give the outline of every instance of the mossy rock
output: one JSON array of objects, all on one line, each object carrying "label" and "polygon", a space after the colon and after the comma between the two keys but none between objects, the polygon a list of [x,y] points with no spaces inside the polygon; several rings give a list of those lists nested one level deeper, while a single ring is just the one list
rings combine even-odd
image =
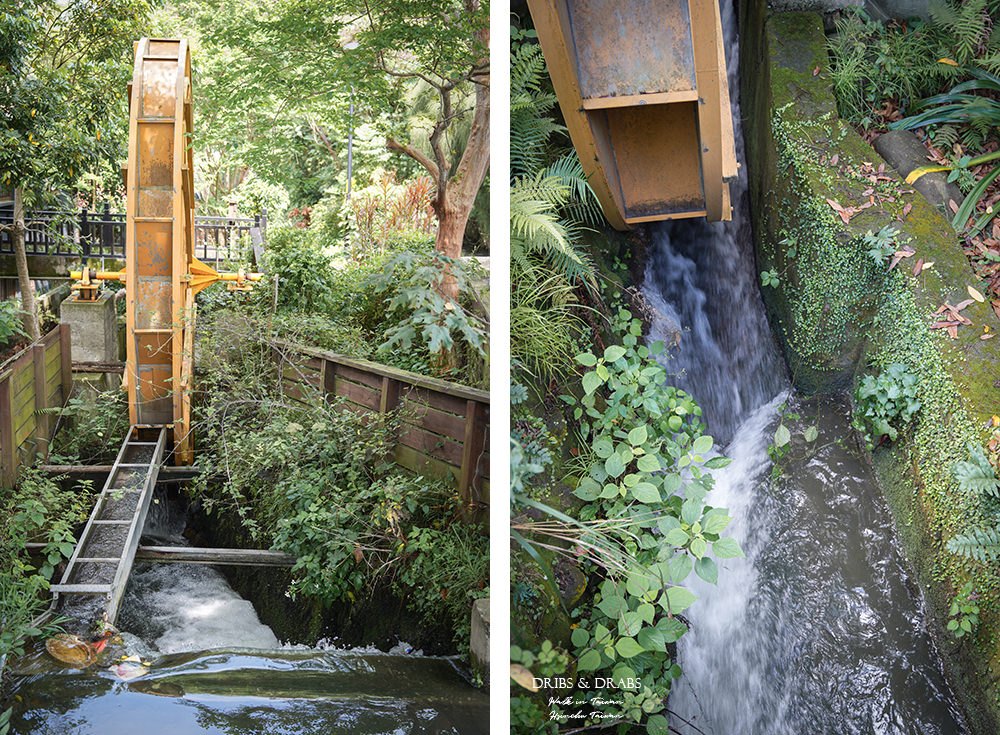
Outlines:
[{"label": "mossy rock", "polygon": [[[989,303],[974,302],[961,312],[974,324],[960,327],[954,340],[942,329],[930,329],[937,307],[970,299],[969,285],[983,293],[949,222],[921,195],[911,190],[859,135],[837,118],[821,17],[807,12],[767,16],[764,0],[752,0],[741,6],[741,55],[760,72],[745,76],[742,86],[755,248],[759,269],[779,272],[779,287],[762,289],[769,318],[800,391],[817,394],[853,388],[862,372],[877,373],[891,363],[902,363],[917,376],[921,412],[893,446],[876,450],[872,460],[907,554],[931,607],[931,627],[943,649],[951,676],[965,683],[960,689],[976,732],[1000,732],[1000,574],[992,567],[972,563],[945,550],[947,540],[971,526],[987,524],[988,516],[977,499],[960,491],[949,469],[965,457],[968,442],[984,443],[986,419],[1000,411],[996,377],[1000,340],[979,338],[985,331],[1000,332],[1000,324]],[[951,599],[967,580],[973,580],[980,597],[981,621],[973,639],[958,646],[944,628]],[[891,271],[869,255],[865,235],[888,225],[898,229],[897,244],[910,246],[916,252]],[[934,265],[917,271],[917,261]]]}]

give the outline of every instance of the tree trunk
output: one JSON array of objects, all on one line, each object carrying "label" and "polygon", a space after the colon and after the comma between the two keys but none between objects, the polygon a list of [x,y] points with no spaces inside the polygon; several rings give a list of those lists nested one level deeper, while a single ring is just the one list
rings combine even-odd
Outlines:
[{"label": "tree trunk", "polygon": [[12,241],[22,304],[24,329],[27,335],[32,341],[37,341],[40,337],[34,288],[29,275],[25,249],[25,230],[23,195],[22,187],[15,187],[14,192],[13,229]]},{"label": "tree trunk", "polygon": [[[456,258],[461,257],[465,229],[478,192],[482,185],[489,167],[490,149],[489,126],[490,112],[489,82],[487,78],[476,85],[476,106],[468,140],[460,162],[448,183],[444,192],[438,192],[433,205],[439,220],[435,248],[445,256]],[[457,298],[457,284],[449,274],[442,283],[442,294],[447,298]]]}]

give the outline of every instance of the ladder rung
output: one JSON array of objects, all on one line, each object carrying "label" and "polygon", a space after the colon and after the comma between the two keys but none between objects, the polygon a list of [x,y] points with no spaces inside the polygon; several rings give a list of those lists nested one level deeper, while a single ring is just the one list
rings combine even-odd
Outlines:
[{"label": "ladder rung", "polygon": [[92,524],[113,525],[129,525],[133,522],[131,519],[127,520],[112,520],[96,519],[91,522]]},{"label": "ladder rung", "polygon": [[78,557],[75,561],[75,563],[103,563],[120,562],[120,557]]},{"label": "ladder rung", "polygon": [[149,442],[137,441],[133,442],[128,442],[128,446],[156,446],[159,442]]},{"label": "ladder rung", "polygon": [[150,463],[140,463],[142,464],[134,463],[120,463],[116,466],[121,467],[144,467],[142,468],[150,467]]},{"label": "ladder rung", "polygon": [[167,217],[141,216],[135,216],[133,221],[141,223],[166,223],[173,222],[173,217]]},{"label": "ladder rung", "polygon": [[106,594],[112,591],[113,585],[107,584],[98,585],[90,584],[59,584],[50,586],[50,591],[67,594]]},{"label": "ladder rung", "polygon": [[166,124],[173,124],[176,119],[172,118],[137,118],[137,123],[141,123]]}]

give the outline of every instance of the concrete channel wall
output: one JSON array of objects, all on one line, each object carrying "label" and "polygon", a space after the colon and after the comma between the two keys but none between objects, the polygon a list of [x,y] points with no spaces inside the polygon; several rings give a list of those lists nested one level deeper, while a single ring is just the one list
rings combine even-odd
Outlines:
[{"label": "concrete channel wall", "polygon": [[[930,624],[978,734],[1000,732],[997,682],[1000,677],[1000,575],[995,565],[973,563],[945,550],[948,539],[972,526],[993,525],[979,499],[959,490],[950,467],[968,457],[967,443],[985,444],[989,417],[1000,412],[996,366],[1000,363],[1000,339],[979,339],[984,334],[1000,332],[1000,322],[988,303],[974,302],[962,312],[973,324],[960,326],[953,340],[944,329],[929,329],[939,305],[969,300],[968,285],[983,293],[948,220],[837,116],[821,16],[811,13],[769,13],[764,0],[749,0],[741,5],[740,42],[743,69],[742,95],[757,269],[778,272],[779,286],[762,288],[770,321],[785,354],[797,388],[809,394],[853,389],[863,373],[877,374],[891,363],[902,363],[919,378],[920,413],[894,444],[876,449],[871,458],[910,564],[930,606]],[[974,638],[958,642],[944,629],[951,600],[967,580],[974,580],[982,613]],[[916,251],[892,271],[869,256],[865,235],[891,223],[899,230],[897,242]],[[934,264],[923,270],[915,267],[918,261]]]}]

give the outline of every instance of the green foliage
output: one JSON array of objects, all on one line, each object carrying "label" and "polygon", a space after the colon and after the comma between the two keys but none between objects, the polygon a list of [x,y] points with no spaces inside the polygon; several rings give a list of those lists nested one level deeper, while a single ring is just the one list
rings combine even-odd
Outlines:
[{"label": "green foliage", "polygon": [[13,298],[0,301],[0,344],[9,344],[14,341],[17,337],[27,337],[23,325],[22,312],[17,299]]},{"label": "green foliage", "polygon": [[60,411],[57,425],[57,429],[50,452],[50,461],[70,463],[99,464],[112,462],[129,428],[129,415],[127,405],[127,394],[118,388],[107,391],[92,393],[84,392],[69,399]]},{"label": "green foliage", "polygon": [[563,155],[552,149],[550,138],[565,129],[550,117],[557,97],[551,92],[539,46],[527,40],[532,32],[523,32],[512,37],[511,58],[511,141],[512,159],[510,197],[511,260],[516,274],[531,274],[536,268],[553,269],[570,283],[593,280],[593,266],[576,245],[579,221],[595,225],[603,220],[576,154],[571,151]]},{"label": "green foliage", "polygon": [[949,77],[950,71],[935,61],[943,55],[941,50],[947,42],[947,35],[933,25],[909,22],[906,26],[895,24],[886,27],[868,18],[863,12],[849,9],[837,20],[837,32],[829,37],[828,43],[832,61],[831,79],[841,117],[867,128],[874,127],[878,109],[886,99],[894,100],[904,110],[916,100],[937,90],[943,80]]},{"label": "green foliage", "polygon": [[[285,397],[278,388],[278,374],[269,364],[270,350],[249,340],[233,339],[229,330],[221,330],[202,345],[206,399],[197,414],[202,446],[198,462],[205,472],[191,489],[208,513],[227,513],[241,522],[254,541],[297,556],[289,594],[331,603],[356,601],[377,587],[391,586],[430,624],[454,628],[458,645],[468,628],[471,599],[485,594],[488,551],[482,532],[457,519],[458,491],[441,481],[415,476],[393,464],[392,451],[399,428],[399,416],[356,415],[340,399],[327,403],[317,394],[306,395],[303,403]],[[211,480],[220,474],[227,478],[223,484]]]},{"label": "green foliage", "polygon": [[891,225],[884,225],[877,234],[868,230],[862,240],[868,248],[868,254],[877,265],[884,265],[897,249],[897,240],[899,233],[898,229]]},{"label": "green foliage", "polygon": [[887,366],[877,378],[871,375],[864,375],[855,395],[859,420],[858,429],[867,432],[870,448],[884,436],[890,441],[895,441],[898,436],[898,429],[908,424],[922,405],[917,396],[917,376],[909,372],[905,365],[895,363]]},{"label": "green foliage", "polygon": [[145,0],[109,0],[95,13],[91,3],[80,0],[9,0],[0,14],[0,99],[4,99],[4,120],[0,143],[0,183],[26,188],[29,199],[40,200],[63,188],[70,188],[84,171],[97,169],[102,161],[120,160],[126,139],[125,85],[132,73],[132,40],[145,35],[151,4]]},{"label": "green foliage", "polygon": [[994,70],[1000,69],[1000,35],[995,32],[991,12],[995,13],[998,8],[987,0],[952,0],[945,2],[938,0],[930,4],[931,18],[949,35],[948,53],[961,67],[976,62]]},{"label": "green foliage", "polygon": [[958,534],[948,541],[947,549],[952,552],[968,558],[982,562],[994,562],[1000,555],[1000,528],[972,528],[963,533]]},{"label": "green foliage", "polygon": [[[911,129],[939,125],[951,126],[960,125],[966,130],[972,130],[980,139],[980,143],[1000,125],[1000,104],[993,98],[1000,90],[1000,78],[982,69],[970,68],[965,71],[974,78],[953,87],[949,92],[931,97],[923,101],[920,106],[926,110],[892,124],[893,128]],[[964,230],[975,210],[975,206],[984,195],[987,189],[1000,174],[1000,165],[995,167],[977,182],[970,181],[968,194],[951,222],[960,231]],[[951,169],[950,179],[963,173],[968,174],[966,169],[999,159],[1000,153],[992,152],[973,158],[964,155]],[[992,219],[992,215],[981,220],[974,229],[974,233]],[[970,94],[978,91],[986,94]]]},{"label": "green foliage", "polygon": [[454,639],[461,652],[467,653],[471,624],[469,611],[471,602],[490,595],[486,582],[489,576],[489,537],[481,528],[457,521],[438,528],[411,528],[405,542],[408,561],[402,567],[393,586],[410,608],[419,611],[428,625],[439,625],[443,616],[454,628]]},{"label": "green foliage", "polygon": [[1000,484],[994,468],[979,445],[970,442],[968,446],[969,460],[955,463],[952,467],[952,473],[960,488],[964,492],[990,495],[994,497],[1000,497]]},{"label": "green foliage", "polygon": [[[72,554],[76,542],[71,529],[86,517],[90,498],[87,486],[65,489],[55,480],[32,468],[25,468],[14,490],[0,489],[0,505],[5,511],[0,517],[0,675],[7,655],[23,655],[26,637],[51,634],[54,628],[50,625],[43,630],[31,627],[31,623],[44,605],[42,595],[48,588],[57,565]],[[30,541],[43,542],[45,546],[40,553],[41,564],[36,568],[24,548]]]},{"label": "green foliage", "polygon": [[[604,577],[591,604],[574,610],[573,648],[578,674],[609,676],[627,691],[624,714],[619,707],[615,714],[631,722],[659,725],[651,719],[662,710],[672,681],[681,671],[671,656],[671,646],[688,628],[678,617],[697,600],[682,584],[692,571],[709,583],[716,583],[719,569],[709,554],[725,559],[744,555],[737,542],[721,535],[731,520],[727,511],[706,502],[714,480],[707,470],[727,466],[729,459],[709,456],[714,440],[702,434],[701,410],[686,393],[666,385],[666,371],[650,354],[663,350],[660,344],[649,349],[639,343],[643,324],[626,310],[620,310],[614,323],[622,341],[598,354],[583,351],[576,359],[584,368],[582,397],[562,396],[579,425],[581,459],[574,494],[585,502],[576,520],[550,511],[551,516],[565,521],[565,529],[579,529],[577,545],[588,551],[586,558]],[[527,523],[522,546],[543,543]],[[591,693],[577,692],[584,699]]]},{"label": "green foliage", "polygon": [[511,171],[515,174],[529,174],[544,168],[548,157],[547,147],[552,136],[565,130],[550,115],[558,99],[547,83],[546,64],[534,30],[524,31],[512,27],[510,64],[511,69],[510,130]]},{"label": "green foliage", "polygon": [[269,233],[265,261],[266,280],[256,285],[255,290],[261,299],[273,300],[278,309],[313,312],[327,310],[334,283],[333,269],[330,257],[321,247],[314,243],[305,231],[288,227],[272,229]]},{"label": "green foliage", "polygon": [[511,346],[512,356],[519,368],[541,381],[553,378],[563,379],[574,367],[572,359],[577,335],[583,332],[585,324],[577,314],[578,308],[572,285],[562,277],[554,274],[546,275],[539,273],[537,278],[519,278],[512,283],[510,314],[510,330],[513,337]]},{"label": "green foliage", "polygon": [[762,286],[777,288],[780,284],[780,280],[778,272],[774,269],[760,272]]},{"label": "green foliage", "polygon": [[972,633],[978,624],[980,608],[975,602],[977,598],[972,582],[967,582],[952,601],[949,611],[949,621],[946,626],[948,630],[952,632],[957,639],[961,639],[964,635]]},{"label": "green foliage", "polygon": [[378,348],[382,354],[398,349],[409,351],[416,345],[422,346],[433,356],[443,358],[446,353],[465,343],[481,356],[485,356],[488,337],[487,325],[479,315],[442,294],[442,285],[448,278],[456,281],[460,294],[469,294],[472,290],[473,268],[465,261],[449,258],[435,251],[431,254],[406,251],[389,260],[372,280],[377,292],[387,296],[386,312],[395,317],[395,322],[385,332],[385,340]]}]

